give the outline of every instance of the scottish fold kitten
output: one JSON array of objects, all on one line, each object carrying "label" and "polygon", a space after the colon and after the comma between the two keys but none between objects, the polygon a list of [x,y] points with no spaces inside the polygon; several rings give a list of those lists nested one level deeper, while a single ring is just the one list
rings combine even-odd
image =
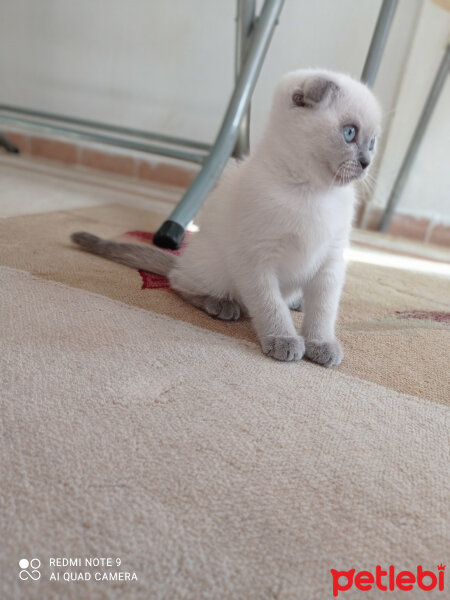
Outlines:
[{"label": "scottish fold kitten", "polygon": [[[297,361],[304,356],[327,367],[340,364],[344,354],[335,335],[335,325],[345,273],[343,251],[348,242],[355,202],[353,182],[364,177],[373,158],[380,120],[380,108],[373,94],[366,86],[346,75],[322,70],[301,70],[285,75],[276,88],[269,119],[261,140],[249,157],[241,162],[231,161],[206,203],[201,215],[199,232],[190,237],[183,255],[177,258],[156,248],[111,242],[83,232],[72,234],[72,240],[86,250],[130,266],[166,275],[174,289],[186,300],[214,317],[225,320],[236,320],[244,312],[250,315],[264,354],[282,361]],[[296,331],[289,309],[304,311],[300,336]]]}]

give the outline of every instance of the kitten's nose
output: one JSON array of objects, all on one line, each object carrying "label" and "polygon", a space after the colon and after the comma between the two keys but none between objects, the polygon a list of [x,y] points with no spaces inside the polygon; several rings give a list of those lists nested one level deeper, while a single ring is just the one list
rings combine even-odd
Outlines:
[{"label": "kitten's nose", "polygon": [[364,157],[360,157],[359,160],[361,167],[364,171],[367,168],[370,163],[371,162]]}]

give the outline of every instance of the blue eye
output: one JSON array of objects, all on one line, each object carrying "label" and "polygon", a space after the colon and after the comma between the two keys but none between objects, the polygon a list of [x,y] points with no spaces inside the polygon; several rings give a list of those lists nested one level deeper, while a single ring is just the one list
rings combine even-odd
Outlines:
[{"label": "blue eye", "polygon": [[370,141],[369,142],[369,151],[372,151],[374,149],[375,143],[375,137],[372,137]]},{"label": "blue eye", "polygon": [[355,139],[356,135],[356,127],[352,125],[348,125],[343,127],[343,134],[344,138],[347,143],[350,143]]}]

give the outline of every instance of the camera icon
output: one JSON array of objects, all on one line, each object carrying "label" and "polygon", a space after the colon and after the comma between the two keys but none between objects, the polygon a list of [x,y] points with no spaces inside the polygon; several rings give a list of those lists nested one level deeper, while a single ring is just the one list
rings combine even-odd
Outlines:
[{"label": "camera icon", "polygon": [[30,560],[23,558],[19,562],[20,571],[19,574],[19,578],[24,581],[30,579],[36,581],[40,579],[41,575],[40,570],[41,562],[38,558],[34,558]]}]

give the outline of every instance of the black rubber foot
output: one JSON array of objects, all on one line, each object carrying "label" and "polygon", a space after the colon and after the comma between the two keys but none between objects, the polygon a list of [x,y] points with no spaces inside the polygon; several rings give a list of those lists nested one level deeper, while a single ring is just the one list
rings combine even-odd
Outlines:
[{"label": "black rubber foot", "polygon": [[173,221],[169,220],[164,222],[155,234],[153,238],[153,243],[159,247],[174,250],[179,249],[183,240],[185,233],[185,229],[180,225]]}]

